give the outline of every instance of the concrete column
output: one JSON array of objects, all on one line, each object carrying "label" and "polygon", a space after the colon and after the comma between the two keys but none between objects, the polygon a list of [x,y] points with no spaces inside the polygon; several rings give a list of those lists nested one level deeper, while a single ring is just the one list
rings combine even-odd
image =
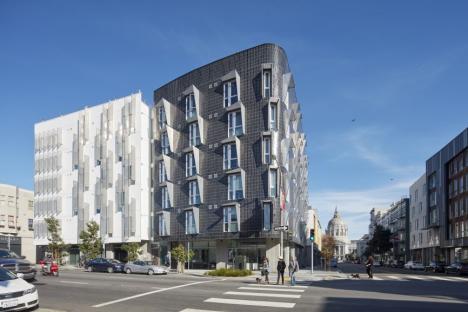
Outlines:
[{"label": "concrete column", "polygon": [[216,241],[216,269],[225,268],[227,267],[228,255],[228,241],[226,240],[220,240]]},{"label": "concrete column", "polygon": [[152,259],[150,244],[148,242],[144,242],[142,246],[141,247],[142,252],[143,252],[140,257],[142,259],[147,261],[151,261]]},{"label": "concrete column", "polygon": [[270,265],[272,270],[276,270],[276,264],[280,255],[280,243],[278,239],[266,239],[266,256],[269,260]]},{"label": "concrete column", "polygon": [[108,259],[114,259],[114,253],[113,246],[110,244],[106,244],[105,257]]}]

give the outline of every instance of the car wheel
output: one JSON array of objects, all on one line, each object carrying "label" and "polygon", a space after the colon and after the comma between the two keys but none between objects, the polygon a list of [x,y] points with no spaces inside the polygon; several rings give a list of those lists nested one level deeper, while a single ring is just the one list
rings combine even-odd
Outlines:
[{"label": "car wheel", "polygon": [[108,273],[113,273],[114,271],[115,270],[111,267],[110,266],[107,270]]},{"label": "car wheel", "polygon": [[128,268],[124,271],[128,274],[131,274],[132,272],[130,268]]},{"label": "car wheel", "polygon": [[150,269],[149,271],[148,269],[148,275],[153,275],[154,273],[154,271]]},{"label": "car wheel", "polygon": [[87,269],[88,272],[93,272],[93,267],[91,266],[90,265]]}]

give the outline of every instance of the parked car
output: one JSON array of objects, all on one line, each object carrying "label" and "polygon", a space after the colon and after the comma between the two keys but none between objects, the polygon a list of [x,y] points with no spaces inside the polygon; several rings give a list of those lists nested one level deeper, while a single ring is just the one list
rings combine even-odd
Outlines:
[{"label": "parked car", "polygon": [[123,272],[124,267],[123,263],[119,261],[114,259],[96,258],[91,260],[86,263],[85,268],[88,272],[106,272],[110,273],[117,272]]},{"label": "parked car", "polygon": [[395,268],[404,268],[405,264],[404,261],[398,260],[392,260],[391,265],[390,263],[390,267]]},{"label": "parked car", "polygon": [[426,272],[443,273],[445,272],[445,263],[441,262],[432,261],[428,266],[425,266],[425,270]]},{"label": "parked car", "polygon": [[334,258],[330,260],[330,267],[335,267],[333,268],[337,267],[337,260],[338,259]]},{"label": "parked car", "polygon": [[456,262],[457,263],[453,263],[445,268],[445,273],[448,274],[452,274],[467,275],[468,273],[468,263],[464,263]]},{"label": "parked car", "polygon": [[421,262],[412,261],[408,261],[404,266],[405,269],[414,270],[424,270],[424,267]]},{"label": "parked car", "polygon": [[23,274],[25,280],[30,281],[35,279],[36,274],[36,270],[32,264],[27,260],[26,261],[24,256],[20,256],[13,252],[7,249],[0,249],[0,266],[16,274],[21,273]]},{"label": "parked car", "polygon": [[0,311],[8,311],[12,310],[16,311],[27,310],[38,306],[39,302],[38,293],[35,286],[26,282],[26,281],[22,279],[24,273],[19,273],[16,275],[7,269],[0,267]]},{"label": "parked car", "polygon": [[125,264],[124,270],[127,274],[136,273],[141,273],[150,275],[157,274],[168,274],[168,268],[155,265],[152,264],[151,261],[144,261],[138,260],[133,262],[129,262]]}]

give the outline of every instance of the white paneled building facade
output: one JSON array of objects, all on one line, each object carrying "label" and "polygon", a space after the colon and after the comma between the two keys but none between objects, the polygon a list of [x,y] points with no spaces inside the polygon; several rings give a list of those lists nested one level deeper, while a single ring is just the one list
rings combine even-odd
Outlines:
[{"label": "white paneled building facade", "polygon": [[[143,102],[141,94],[137,93],[99,105],[35,124],[35,142],[34,241],[35,245],[44,247],[48,244],[47,229],[44,219],[53,216],[60,220],[62,236],[66,244],[75,245],[80,244],[79,235],[89,221],[94,220],[100,225],[100,234],[106,249],[106,256],[119,258],[119,246],[125,242],[147,242],[150,238],[149,169],[150,149],[150,119],[148,106]],[[77,262],[79,255],[78,249],[71,248],[70,262]]]}]

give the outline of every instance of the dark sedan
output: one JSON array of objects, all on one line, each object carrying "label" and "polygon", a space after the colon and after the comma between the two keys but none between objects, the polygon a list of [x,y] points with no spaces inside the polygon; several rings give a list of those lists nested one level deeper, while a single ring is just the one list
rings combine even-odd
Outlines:
[{"label": "dark sedan", "polygon": [[432,261],[429,265],[425,266],[425,270],[426,272],[443,273],[445,272],[445,267],[446,267],[445,263],[441,262]]},{"label": "dark sedan", "polygon": [[463,275],[468,274],[468,263],[463,263],[455,262],[457,263],[453,263],[445,268],[445,273],[448,274],[454,274]]},{"label": "dark sedan", "polygon": [[86,263],[85,269],[89,272],[106,272],[110,273],[117,272],[123,272],[124,264],[119,261],[114,259],[97,258],[91,260]]}]

